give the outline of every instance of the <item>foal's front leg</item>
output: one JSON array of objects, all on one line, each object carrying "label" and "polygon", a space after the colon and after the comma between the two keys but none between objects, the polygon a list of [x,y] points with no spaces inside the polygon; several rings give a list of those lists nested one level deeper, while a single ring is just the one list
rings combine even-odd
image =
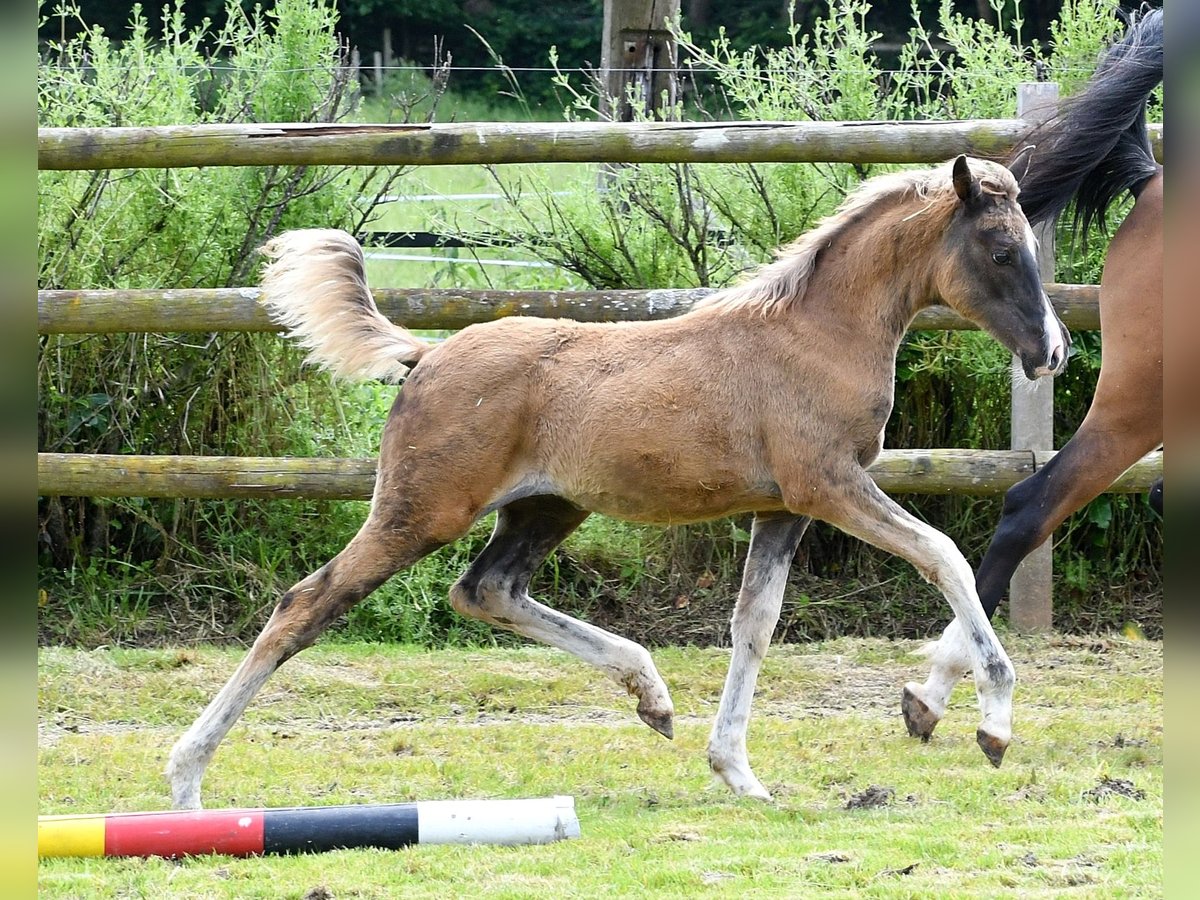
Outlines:
[{"label": "foal's front leg", "polygon": [[[854,466],[838,473],[838,478],[823,488],[821,517],[850,534],[912,562],[920,574],[941,590],[955,613],[955,621],[934,651],[935,674],[946,682],[938,691],[944,690],[942,708],[964,657],[974,675],[977,696],[983,720],[977,730],[977,743],[994,766],[999,766],[1011,739],[1012,699],[1015,677],[1012,664],[996,636],[976,592],[974,574],[952,539],[912,516],[880,490],[861,467]],[[909,730],[914,733],[913,716],[909,715]]]},{"label": "foal's front leg", "polygon": [[946,628],[939,640],[925,645],[918,652],[931,660],[931,671],[925,683],[908,682],[903,689],[901,707],[909,735],[928,742],[934,729],[943,716],[954,688],[972,668],[971,660],[959,621],[955,618]]},{"label": "foal's front leg", "polygon": [[746,734],[756,680],[780,614],[786,580],[793,558],[810,519],[789,514],[761,514],[755,517],[741,588],[732,619],[732,650],[731,661],[708,746],[710,769],[737,794],[769,800],[770,794],[751,771],[746,746]]}]

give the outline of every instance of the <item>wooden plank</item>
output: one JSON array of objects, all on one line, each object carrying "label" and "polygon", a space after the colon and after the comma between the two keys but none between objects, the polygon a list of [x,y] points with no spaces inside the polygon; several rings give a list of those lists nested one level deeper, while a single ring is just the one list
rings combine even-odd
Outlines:
[{"label": "wooden plank", "polygon": [[933,163],[961,153],[989,156],[1006,153],[1024,128],[1020,120],[977,120],[973,121],[841,122],[630,123],[626,122],[392,124],[236,124],[142,127],[38,128],[38,169],[49,170],[287,165],[444,165],[566,162],[617,163],[712,162],[848,162]]},{"label": "wooden plank", "polygon": [[[374,485],[375,459],[161,456],[38,453],[38,496],[153,497],[368,500]],[[1035,456],[1029,452],[946,449],[885,450],[869,471],[878,484],[889,493],[996,495],[1034,471]],[[1144,492],[1162,472],[1162,451],[1157,451],[1133,466],[1110,490],[1117,492]],[[1036,455],[1036,465],[1044,465],[1053,454],[1045,451]]]},{"label": "wooden plank", "polygon": [[369,498],[374,484],[376,463],[375,459],[232,457],[38,453],[39,496],[231,498],[284,499],[304,498],[349,500]]},{"label": "wooden plank", "polygon": [[[760,162],[935,163],[963,153],[981,156],[1005,155],[1027,127],[1018,119],[960,121],[846,122],[629,123],[619,122],[395,124],[236,124],[142,127],[38,128],[38,169],[57,170],[272,165],[436,165],[577,162],[651,163],[656,162]],[[1157,156],[1162,158],[1162,126],[1150,128]]]},{"label": "wooden plank", "polygon": [[[257,287],[215,289],[38,291],[38,334],[68,334],[144,332],[280,332],[257,301]],[[374,294],[379,308],[390,319],[412,329],[457,329],[511,315],[569,318],[589,322],[661,319],[681,314],[712,289],[686,289],[595,291],[501,291],[446,289],[375,289]],[[1093,285],[1050,284],[1045,287],[1061,317],[1074,331],[1099,329],[1098,288]],[[972,329],[974,325],[947,308],[937,307],[921,311],[912,327],[917,330]]]}]

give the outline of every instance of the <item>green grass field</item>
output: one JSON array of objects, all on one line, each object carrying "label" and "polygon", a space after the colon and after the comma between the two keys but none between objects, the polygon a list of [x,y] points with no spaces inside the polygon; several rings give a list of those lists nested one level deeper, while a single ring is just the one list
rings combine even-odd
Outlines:
[{"label": "green grass field", "polygon": [[[220,748],[203,787],[207,808],[573,795],[582,830],[581,838],[535,848],[420,846],[401,851],[351,850],[301,857],[154,859],[53,859],[39,863],[39,894],[46,897],[445,897],[750,896],[938,897],[1037,896],[1137,897],[1162,895],[1162,645],[1113,639],[1003,637],[1018,669],[1016,739],[1001,770],[991,768],[973,743],[977,713],[970,684],[961,685],[931,744],[908,739],[897,709],[900,687],[924,667],[910,652],[917,643],[859,640],[773,647],[760,680],[748,746],[757,773],[774,795],[772,804],[734,798],[708,774],[704,749],[725,671],[728,651],[669,648],[653,654],[676,702],[676,739],[669,743],[640,723],[623,691],[569,656],[543,648],[432,652],[364,644],[325,644],[303,654],[279,671]],[[41,814],[163,809],[170,803],[161,771],[170,746],[234,668],[240,653],[225,649],[84,651],[44,648],[39,657],[39,793]]]},{"label": "green grass field", "polygon": [[[509,246],[464,248],[395,248],[368,258],[368,280],[375,287],[423,288],[442,287],[489,289],[580,289],[587,286],[572,274],[538,260],[528,249]],[[493,228],[485,223],[501,221],[512,215],[492,174],[479,166],[420,167],[400,178],[389,195],[395,200],[379,205],[368,227],[371,231],[404,233],[425,232],[448,235],[492,233]],[[501,176],[512,193],[547,192],[564,193],[594,190],[597,167],[579,164],[545,164],[525,166],[516,176],[504,166]]]}]

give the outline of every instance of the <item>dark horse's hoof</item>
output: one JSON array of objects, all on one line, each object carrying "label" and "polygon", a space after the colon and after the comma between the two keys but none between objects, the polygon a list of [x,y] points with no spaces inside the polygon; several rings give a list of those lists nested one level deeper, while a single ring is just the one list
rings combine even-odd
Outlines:
[{"label": "dark horse's hoof", "polygon": [[928,707],[907,685],[902,693],[902,710],[908,734],[913,737],[918,737],[924,742],[928,742],[939,720]]},{"label": "dark horse's hoof", "polygon": [[976,734],[977,742],[983,752],[994,767],[999,768],[1008,746],[1008,742],[1000,739],[979,728]]}]

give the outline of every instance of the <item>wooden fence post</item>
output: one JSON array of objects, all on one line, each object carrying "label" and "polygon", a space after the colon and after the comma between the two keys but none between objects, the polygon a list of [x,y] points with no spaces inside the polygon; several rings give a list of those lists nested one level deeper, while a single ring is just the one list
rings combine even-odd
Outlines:
[{"label": "wooden fence post", "polygon": [[634,86],[634,93],[643,103],[647,111],[664,109],[663,93],[666,93],[665,109],[672,108],[675,98],[675,43],[664,22],[678,18],[681,0],[604,0],[603,33],[601,55],[601,112],[605,119],[616,122],[633,120],[633,108],[630,104],[628,86]]},{"label": "wooden fence post", "polygon": [[[1024,633],[1048,631],[1053,628],[1053,581],[1051,537],[1031,553],[1013,575],[1010,585],[1010,624],[1016,631]],[[1011,418],[1011,448],[1015,450],[1053,450],[1053,381],[1047,378],[1013,391]],[[1019,84],[1017,109],[1019,117],[1033,124],[1045,121],[1056,112],[1059,85],[1050,81]],[[1046,223],[1034,230],[1039,243],[1038,262],[1042,280],[1046,282],[1054,281],[1054,229],[1052,223]]]},{"label": "wooden fence post", "polygon": [[379,51],[373,51],[374,86],[376,96],[382,97],[384,89],[384,71],[383,54]]},{"label": "wooden fence post", "polygon": [[393,53],[392,42],[392,35],[390,27],[385,27],[382,33],[383,53],[383,65],[385,70],[389,70],[395,65],[396,61]]}]

